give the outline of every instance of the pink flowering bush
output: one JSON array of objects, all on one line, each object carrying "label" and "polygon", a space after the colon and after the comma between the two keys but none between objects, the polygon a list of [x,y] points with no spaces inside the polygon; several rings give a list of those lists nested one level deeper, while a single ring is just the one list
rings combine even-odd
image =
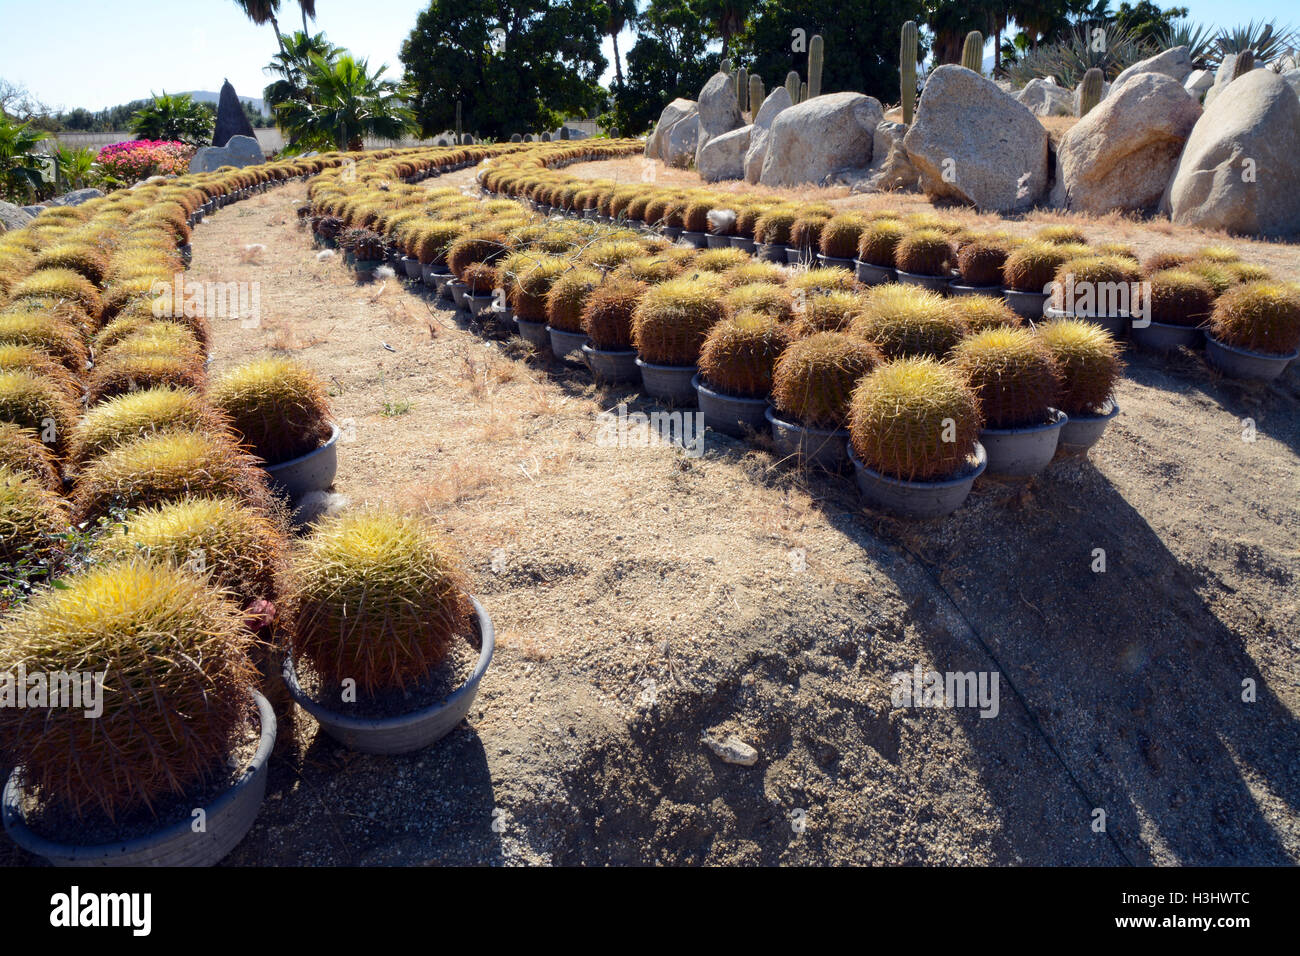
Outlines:
[{"label": "pink flowering bush", "polygon": [[136,140],[107,145],[100,150],[97,160],[103,172],[125,182],[135,182],[155,175],[182,174],[187,173],[189,163],[197,148],[178,141]]}]

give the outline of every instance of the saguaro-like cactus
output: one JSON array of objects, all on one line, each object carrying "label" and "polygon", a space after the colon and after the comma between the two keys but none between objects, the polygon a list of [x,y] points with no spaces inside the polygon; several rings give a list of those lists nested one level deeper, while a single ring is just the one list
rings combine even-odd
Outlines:
[{"label": "saguaro-like cactus", "polygon": [[797,102],[804,102],[809,98],[808,85],[806,82],[801,82],[800,87],[800,94]]},{"label": "saguaro-like cactus", "polygon": [[749,92],[748,73],[744,67],[740,67],[737,72],[735,78],[735,89],[737,100],[737,107],[739,112],[743,114],[748,110],[749,106],[748,96]]},{"label": "saguaro-like cactus", "polygon": [[1255,66],[1255,56],[1254,51],[1249,49],[1238,54],[1235,62],[1231,80],[1234,80],[1253,70]]},{"label": "saguaro-like cactus", "polygon": [[748,97],[751,113],[756,114],[764,101],[765,97],[765,89],[761,76],[754,74],[749,76],[748,88]]},{"label": "saguaro-like cactus", "polygon": [[799,99],[800,85],[801,81],[796,71],[790,71],[786,76],[785,86],[790,96],[792,103],[798,103]]},{"label": "saguaro-like cactus", "polygon": [[1086,72],[1080,85],[1079,104],[1079,117],[1085,116],[1098,105],[1102,97],[1104,78],[1102,71],[1098,67],[1093,67]]},{"label": "saguaro-like cactus", "polygon": [[966,36],[963,47],[961,65],[977,73],[982,73],[984,41],[983,35],[978,31],[970,31]]},{"label": "saguaro-like cactus", "polygon": [[899,68],[900,74],[900,88],[903,119],[904,123],[910,125],[913,120],[916,97],[916,71],[918,48],[917,24],[913,21],[906,21],[902,27]]},{"label": "saguaro-like cactus", "polygon": [[812,37],[809,45],[808,76],[808,97],[815,97],[821,94],[821,84],[824,61],[824,41],[822,36],[819,34]]}]

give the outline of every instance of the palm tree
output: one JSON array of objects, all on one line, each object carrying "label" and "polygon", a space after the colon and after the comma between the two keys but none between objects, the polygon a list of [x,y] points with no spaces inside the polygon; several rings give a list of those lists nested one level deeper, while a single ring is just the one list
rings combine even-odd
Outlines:
[{"label": "palm tree", "polygon": [[277,77],[263,90],[263,98],[275,114],[274,105],[308,97],[309,92],[307,78],[314,55],[332,63],[345,51],[328,41],[324,33],[310,35],[299,30],[284,38],[284,50],[273,58],[263,71]]},{"label": "palm tree", "polygon": [[130,128],[138,139],[178,141],[200,146],[210,140],[213,131],[214,115],[210,108],[193,100],[188,94],[169,95],[164,92],[160,95],[154,95],[153,100],[135,112],[130,119]]},{"label": "palm tree", "polygon": [[303,33],[309,33],[308,22],[309,17],[313,22],[316,18],[315,0],[298,0],[298,4],[302,15],[303,27]]},{"label": "palm tree", "polygon": [[327,144],[338,150],[361,150],[366,136],[397,139],[412,131],[416,126],[414,116],[405,106],[396,83],[382,79],[386,66],[370,73],[367,61],[345,53],[332,61],[318,55],[312,55],[308,69],[306,95],[274,106],[278,114],[284,117],[282,123],[299,144]]},{"label": "palm tree", "polygon": [[704,0],[700,5],[700,12],[710,26],[722,40],[723,56],[726,57],[731,37],[743,30],[752,6],[752,0]]},{"label": "palm tree", "polygon": [[606,15],[604,32],[612,38],[617,87],[621,89],[623,85],[623,77],[618,46],[618,36],[627,26],[635,24],[638,14],[636,0],[605,0],[605,9]]},{"label": "palm tree", "polygon": [[[282,55],[285,51],[276,15],[279,10],[280,0],[235,0],[235,2],[255,25],[261,26],[269,22],[273,26]],[[304,6],[304,18],[306,11]]]},{"label": "palm tree", "polygon": [[0,111],[0,197],[24,201],[41,188],[44,182],[41,162],[33,156],[33,151],[38,143],[47,137],[46,133],[29,129],[29,123],[12,123],[4,113]]}]

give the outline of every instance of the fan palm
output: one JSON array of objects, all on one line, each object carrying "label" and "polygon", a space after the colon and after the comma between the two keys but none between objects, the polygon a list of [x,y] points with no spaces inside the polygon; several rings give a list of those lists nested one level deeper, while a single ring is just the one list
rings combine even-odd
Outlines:
[{"label": "fan palm", "polygon": [[361,150],[366,136],[397,139],[415,129],[414,116],[405,106],[396,83],[382,79],[386,66],[371,72],[365,59],[356,59],[350,54],[343,54],[333,61],[312,54],[306,76],[307,86],[304,96],[274,105],[278,116],[283,116],[282,123],[298,143],[327,144],[337,149]]},{"label": "fan palm", "polygon": [[140,139],[163,140],[176,140],[191,144],[203,144],[210,141],[213,132],[214,114],[208,107],[194,101],[188,94],[169,95],[164,92],[161,96],[155,95],[152,101],[134,113],[130,121],[130,130]]},{"label": "fan palm", "polygon": [[636,0],[605,0],[604,7],[605,14],[604,33],[612,38],[616,81],[616,87],[623,88],[623,78],[618,43],[618,36],[627,26],[635,24],[638,16]]},{"label": "fan palm", "polygon": [[0,112],[0,198],[24,200],[43,185],[42,164],[32,153],[37,144],[48,136],[43,132],[29,129],[29,123],[14,123]]},{"label": "fan palm", "polygon": [[[263,71],[278,77],[263,90],[263,99],[276,112],[273,105],[309,97],[307,78],[313,56],[318,56],[332,64],[344,50],[327,40],[324,33],[313,35],[298,31],[285,37],[283,50],[273,58]],[[282,119],[277,112],[277,119]]]},{"label": "fan palm", "polygon": [[270,23],[274,29],[282,55],[286,51],[276,16],[280,6],[280,0],[235,0],[236,5],[240,7],[248,18],[256,25],[260,26]]}]

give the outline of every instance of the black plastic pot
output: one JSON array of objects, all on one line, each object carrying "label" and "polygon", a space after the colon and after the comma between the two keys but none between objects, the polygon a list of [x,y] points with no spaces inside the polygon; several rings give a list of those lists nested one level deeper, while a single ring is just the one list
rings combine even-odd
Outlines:
[{"label": "black plastic pot", "polygon": [[1212,365],[1232,378],[1268,381],[1279,377],[1290,362],[1300,357],[1300,349],[1284,356],[1252,351],[1228,345],[1207,334],[1206,339],[1207,357]]},{"label": "black plastic pot", "polygon": [[895,269],[896,281],[901,284],[917,286],[941,293],[948,293],[951,277],[946,275],[940,276],[914,274]]},{"label": "black plastic pot", "polygon": [[636,351],[631,349],[614,351],[596,349],[588,344],[582,344],[581,351],[585,361],[594,378],[599,382],[613,384],[620,383],[641,382],[641,374],[636,362]]},{"label": "black plastic pot", "polygon": [[581,361],[582,354],[581,350],[588,340],[587,334],[582,332],[576,333],[560,330],[548,325],[547,330],[552,351],[556,357],[565,360]]},{"label": "black plastic pot", "polygon": [[549,351],[551,347],[551,342],[546,323],[523,319],[516,316],[516,323],[520,336],[539,350]]},{"label": "black plastic pot", "polygon": [[1151,321],[1144,325],[1134,322],[1129,325],[1129,336],[1132,342],[1140,347],[1155,351],[1166,352],[1182,347],[1197,349],[1205,346],[1205,333],[1200,327],[1168,324]]},{"label": "black plastic pot", "polygon": [[980,433],[980,442],[987,452],[989,473],[1015,477],[1028,477],[1041,471],[1052,461],[1059,443],[1061,431],[1068,421],[1068,416],[1056,409],[1048,409],[1052,419],[1044,424],[1010,429],[986,428]]},{"label": "black plastic pot", "polygon": [[857,279],[864,284],[869,285],[881,284],[894,281],[895,277],[894,269],[863,262],[855,259],[853,265]]},{"label": "black plastic pot", "polygon": [[691,381],[697,371],[697,366],[671,366],[648,363],[637,357],[634,362],[640,370],[645,392],[651,397],[678,405],[694,406],[697,396]]},{"label": "black plastic pot", "polygon": [[943,517],[957,510],[967,498],[975,481],[984,471],[988,463],[984,447],[976,442],[975,453],[977,460],[952,478],[929,481],[910,481],[887,476],[865,466],[849,444],[846,452],[854,468],[856,482],[864,498],[871,507],[902,517],[917,519],[931,519]]},{"label": "black plastic pot", "polygon": [[730,396],[710,388],[702,383],[699,373],[692,378],[692,384],[696,391],[698,406],[703,415],[706,426],[720,432],[737,437],[743,437],[747,431],[758,431],[762,429],[768,407],[767,398],[750,398]]},{"label": "black plastic pot", "polygon": [[1065,318],[1072,318],[1091,323],[1101,328],[1117,340],[1123,338],[1129,326],[1129,316],[1119,314],[1103,316],[1097,316],[1085,314],[1070,313],[1050,306],[1045,306],[1043,312],[1044,319],[1050,320]]},{"label": "black plastic pot", "polygon": [[1112,399],[1107,402],[1106,409],[1101,415],[1070,415],[1066,423],[1061,430],[1058,447],[1062,451],[1075,455],[1084,453],[1100,440],[1106,427],[1119,413],[1120,409],[1117,403]]},{"label": "black plastic pot", "polygon": [[1000,285],[986,286],[975,286],[964,284],[960,277],[949,281],[949,294],[953,296],[984,295],[996,298],[1002,298],[1003,290]]},{"label": "black plastic pot", "polygon": [[773,442],[778,454],[785,458],[797,458],[801,461],[834,472],[842,471],[848,466],[849,460],[846,452],[848,433],[846,429],[828,429],[810,428],[778,418],[770,404],[763,415],[770,424]]},{"label": "black plastic pot", "polygon": [[1035,321],[1041,320],[1044,316],[1044,311],[1049,297],[1049,293],[1029,292],[1003,288],[1002,295],[1008,306],[1021,317]]}]

